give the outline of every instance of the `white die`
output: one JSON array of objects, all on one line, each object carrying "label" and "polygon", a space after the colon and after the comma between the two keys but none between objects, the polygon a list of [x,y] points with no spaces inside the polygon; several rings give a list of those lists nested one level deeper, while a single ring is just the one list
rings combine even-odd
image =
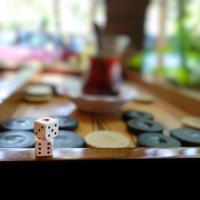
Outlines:
[{"label": "white die", "polygon": [[35,141],[35,154],[37,157],[44,156],[53,156],[53,140],[44,140],[36,138]]},{"label": "white die", "polygon": [[44,117],[44,118],[39,119],[35,121],[34,126],[34,128],[35,136],[40,139],[47,140],[52,139],[57,136],[59,131],[59,127],[58,120],[53,118],[48,117]]}]

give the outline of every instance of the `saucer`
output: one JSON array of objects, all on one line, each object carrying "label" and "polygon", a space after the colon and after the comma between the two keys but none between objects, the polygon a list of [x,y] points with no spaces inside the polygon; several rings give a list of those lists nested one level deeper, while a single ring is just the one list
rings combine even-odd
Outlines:
[{"label": "saucer", "polygon": [[101,114],[112,113],[118,111],[121,107],[123,105],[127,102],[133,100],[138,96],[138,92],[136,88],[134,86],[127,84],[121,84],[119,95],[115,96],[103,95],[92,95],[84,94],[82,91],[82,81],[81,79],[69,77],[70,78],[67,78],[64,85],[57,88],[57,92],[59,95],[63,95],[67,96],[70,100],[74,102],[79,110],[86,112],[93,113]]}]

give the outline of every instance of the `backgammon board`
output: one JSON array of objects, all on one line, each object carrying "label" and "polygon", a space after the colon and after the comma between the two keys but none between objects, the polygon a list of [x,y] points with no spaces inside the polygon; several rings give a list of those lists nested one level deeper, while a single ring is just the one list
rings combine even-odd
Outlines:
[{"label": "backgammon board", "polygon": [[[0,143],[1,161],[33,161],[37,160],[34,149],[34,142],[31,143],[29,140],[33,140],[31,133],[33,133],[33,128],[30,121],[42,117],[47,116],[60,118],[60,128],[61,137],[56,140],[53,157],[49,158],[39,158],[43,160],[93,160],[143,159],[160,158],[188,158],[200,156],[200,150],[199,133],[198,129],[193,129],[192,133],[184,132],[185,129],[192,130],[182,124],[182,119],[192,113],[179,107],[179,101],[176,105],[163,98],[158,92],[154,92],[139,82],[130,81],[128,82],[138,89],[142,94],[147,94],[151,97],[148,101],[144,101],[144,95],[142,99],[138,99],[128,102],[122,106],[120,110],[111,114],[98,114],[82,112],[76,108],[75,104],[67,97],[54,94],[48,102],[37,103],[24,101],[22,97],[23,88],[13,95],[0,106],[0,120],[1,124]],[[192,141],[190,136],[196,138]],[[6,143],[11,146],[3,146]],[[20,140],[27,140],[26,143]],[[117,134],[121,135],[119,139]],[[20,132],[24,133],[19,136]],[[146,115],[147,119],[143,119]]]}]

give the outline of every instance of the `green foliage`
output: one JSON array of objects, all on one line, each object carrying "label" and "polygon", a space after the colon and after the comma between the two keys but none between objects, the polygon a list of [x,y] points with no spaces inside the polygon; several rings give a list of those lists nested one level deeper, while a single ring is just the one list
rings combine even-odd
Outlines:
[{"label": "green foliage", "polygon": [[190,87],[199,86],[200,84],[200,70],[188,70],[184,68],[178,67],[180,68],[173,69],[169,69],[165,68],[163,71],[162,75],[163,75],[171,82],[177,85],[184,87]]},{"label": "green foliage", "polygon": [[[200,37],[198,29],[200,21],[200,16],[195,15],[191,9],[190,10],[190,5],[195,2],[192,0],[177,0],[176,2],[178,15],[176,20],[173,22],[176,29],[176,33],[171,40],[168,40],[166,47],[161,50],[156,51],[159,54],[170,54],[174,52],[180,56],[181,60],[181,65],[176,67],[176,69],[170,69],[166,67],[168,66],[163,66],[164,69],[156,72],[157,73],[168,79],[174,83],[181,86],[193,86],[200,85],[200,72],[199,68],[200,60]],[[200,7],[200,2],[199,5]]]},{"label": "green foliage", "polygon": [[139,52],[130,57],[126,62],[126,66],[137,71],[141,70],[142,64],[145,54],[146,53],[142,51],[140,52]]},{"label": "green foliage", "polygon": [[192,70],[190,74],[189,86],[193,87],[198,86],[200,86],[200,72],[199,68],[195,68],[197,69]]},{"label": "green foliage", "polygon": [[169,70],[167,72],[167,78],[174,83],[181,86],[188,86],[189,84],[189,75],[188,70],[187,70],[183,68],[179,68],[175,69]]},{"label": "green foliage", "polygon": [[157,75],[160,76],[167,78],[167,72],[166,68],[162,67],[161,67],[159,68],[155,71],[156,76]]}]

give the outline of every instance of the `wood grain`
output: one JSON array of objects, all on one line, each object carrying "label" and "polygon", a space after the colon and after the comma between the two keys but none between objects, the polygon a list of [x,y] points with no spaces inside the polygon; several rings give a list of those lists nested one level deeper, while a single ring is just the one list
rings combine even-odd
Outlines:
[{"label": "wood grain", "polygon": [[[181,127],[181,118],[187,115],[187,112],[179,107],[169,103],[163,97],[156,93],[154,93],[154,102],[149,104],[136,102],[130,102],[124,105],[120,111],[109,115],[97,115],[81,112],[76,109],[75,105],[66,98],[67,97],[56,96],[48,103],[39,104],[23,102],[20,97],[21,92],[19,92],[0,107],[1,111],[0,117],[0,121],[13,117],[27,116],[36,118],[46,116],[67,115],[71,115],[75,117],[79,120],[79,126],[76,132],[84,137],[92,131],[106,129],[119,132],[120,133],[127,136],[131,142],[130,147],[126,149],[99,149],[93,148],[71,149],[55,149],[54,157],[49,159],[59,159],[63,160],[78,159],[82,160],[93,159],[129,159],[146,158],[177,157],[199,157],[199,148],[161,149],[135,148],[133,147],[137,147],[137,138],[134,134],[130,134],[127,130],[126,125],[121,119],[122,112],[130,109],[139,110],[150,112],[154,115],[156,120],[164,124],[168,132],[169,129]],[[35,160],[34,154],[32,149],[0,149],[1,160]],[[133,84],[136,86],[143,92],[148,92],[141,84]]]},{"label": "wood grain", "polygon": [[88,133],[94,130],[101,129],[98,124],[97,120],[100,122],[104,129],[106,129],[119,132],[133,139],[133,145],[135,140],[134,136],[130,135],[127,130],[125,123],[121,119],[121,113],[127,110],[133,109],[134,110],[140,110],[150,112],[153,114],[156,120],[164,124],[168,129],[180,127],[181,125],[180,119],[186,115],[186,113],[171,105],[159,98],[159,97],[155,96],[155,101],[151,104],[132,102],[125,104],[119,112],[113,114],[103,115],[97,115],[85,113],[80,111],[76,109],[75,105],[71,102],[65,97],[61,97],[55,96],[51,102],[47,103],[39,103],[37,104],[20,101],[20,92],[15,98],[10,100],[10,101],[6,106],[6,103],[2,109],[4,113],[10,108],[10,109],[14,106],[13,112],[10,111],[3,119],[13,117],[13,118],[22,116],[25,117],[30,117],[37,118],[47,116],[69,115],[71,114],[75,117],[80,120],[79,127],[77,130],[83,137]]},{"label": "wood grain", "polygon": [[162,81],[155,81],[157,80],[148,81],[144,79],[137,73],[129,69],[126,69],[124,73],[126,78],[131,82],[136,85],[138,85],[153,94],[160,97],[164,103],[166,102],[171,105],[175,108],[179,108],[174,111],[181,110],[190,115],[199,116],[200,114],[200,103],[200,95],[196,93],[198,97],[194,97],[194,95],[190,95],[190,93],[186,92],[184,92],[184,89],[176,87],[172,87],[172,85]]},{"label": "wood grain", "polygon": [[34,149],[0,149],[0,161],[35,161],[39,160],[46,161],[61,160],[65,161],[74,160],[121,160],[144,159],[154,159],[185,158],[200,158],[200,148],[184,148],[170,149],[138,148],[115,149],[104,149],[90,148],[86,148],[66,149],[58,148],[54,150],[54,156],[52,157],[35,158],[35,153]]}]

